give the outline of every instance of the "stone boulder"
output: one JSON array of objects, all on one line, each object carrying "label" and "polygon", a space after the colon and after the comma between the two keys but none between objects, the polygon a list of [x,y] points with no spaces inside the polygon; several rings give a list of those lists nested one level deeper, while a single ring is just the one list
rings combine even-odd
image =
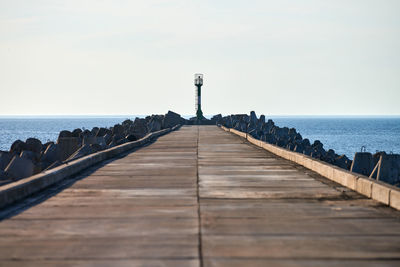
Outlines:
[{"label": "stone boulder", "polygon": [[79,138],[84,139],[82,138],[89,137],[93,136],[92,132],[86,129],[79,134]]},{"label": "stone boulder", "polygon": [[23,158],[16,155],[13,158],[6,168],[5,171],[17,179],[20,179],[31,176],[39,172],[40,172],[33,162],[33,161],[27,158]]},{"label": "stone boulder", "polygon": [[311,146],[309,139],[306,138],[302,140],[302,145],[305,147]]},{"label": "stone boulder", "polygon": [[122,122],[122,126],[126,129],[127,129],[131,126],[133,125],[133,121],[129,119],[126,119],[126,120]]},{"label": "stone boulder", "polygon": [[125,131],[124,127],[120,124],[116,124],[112,129],[112,135],[115,136],[125,136]]},{"label": "stone boulder", "polygon": [[2,170],[0,170],[0,186],[8,183],[13,181],[16,178],[14,177],[10,174]]},{"label": "stone boulder", "polygon": [[275,135],[275,137],[279,140],[289,140],[289,134],[288,136],[289,130],[290,129],[286,127],[282,128],[278,127],[279,126],[274,126],[271,130],[270,132]]},{"label": "stone boulder", "polygon": [[222,120],[221,124],[224,126],[228,128],[232,128],[233,126],[232,124],[232,120],[231,116],[226,116],[222,118]]},{"label": "stone boulder", "polygon": [[90,145],[94,152],[92,153],[95,153],[103,150],[104,148],[99,144],[90,144]]},{"label": "stone boulder", "polygon": [[111,143],[112,139],[111,131],[109,132],[105,135],[104,134],[104,139],[107,145],[109,145]]},{"label": "stone boulder", "polygon": [[312,143],[312,147],[315,149],[318,149],[323,148],[323,144],[318,140],[315,140],[313,144]]},{"label": "stone boulder", "polygon": [[250,113],[250,117],[249,122],[251,128],[252,128],[256,127],[258,120],[257,116],[256,115],[255,111],[251,111]]},{"label": "stone boulder", "polygon": [[333,164],[335,160],[335,159],[337,156],[335,153],[335,151],[331,149],[329,149],[326,154],[323,160],[326,162]]},{"label": "stone boulder", "polygon": [[85,144],[82,146],[67,159],[66,162],[68,162],[85,156],[93,153],[97,151],[89,144]]},{"label": "stone boulder", "polygon": [[40,154],[29,150],[25,150],[21,152],[20,157],[22,158],[26,158],[32,160],[35,164],[39,162],[40,158]]},{"label": "stone boulder", "polygon": [[312,147],[310,146],[305,146],[303,152],[304,155],[311,156],[311,155],[313,151]]},{"label": "stone boulder", "polygon": [[295,146],[293,143],[288,143],[286,147],[288,149],[292,151],[294,150]]},{"label": "stone boulder", "polygon": [[262,125],[265,124],[265,115],[260,115],[259,119],[258,120],[258,125]]},{"label": "stone boulder", "polygon": [[80,137],[80,135],[82,132],[83,131],[79,128],[75,129],[74,129],[71,134],[72,134],[72,137]]},{"label": "stone boulder", "polygon": [[268,133],[264,134],[261,138],[261,140],[267,143],[271,144],[275,144],[277,141],[274,135],[270,133]]},{"label": "stone boulder", "polygon": [[214,115],[211,119],[211,123],[215,125],[216,124],[220,124],[224,123],[222,121],[222,115],[220,114],[216,114],[218,115]]},{"label": "stone boulder", "polygon": [[112,141],[109,143],[108,148],[109,148],[123,144],[129,141],[124,137],[118,136],[113,136]]},{"label": "stone boulder", "polygon": [[96,137],[97,136],[92,136],[90,137],[85,137],[83,140],[83,145],[85,145],[96,144],[100,146],[101,150],[105,149],[107,146],[106,140],[105,140],[104,136]]},{"label": "stone boulder", "polygon": [[36,153],[40,153],[42,149],[42,145],[41,141],[35,138],[28,138],[25,143],[26,143],[26,150],[32,151],[32,152]]},{"label": "stone boulder", "polygon": [[388,183],[394,185],[399,185],[400,183],[400,155],[398,154],[390,154],[383,153],[381,156],[379,165],[377,167],[379,168],[377,172],[377,180],[380,180]]},{"label": "stone boulder", "polygon": [[170,111],[168,111],[168,112],[165,116],[162,124],[162,128],[171,128],[175,126],[176,125],[180,124],[182,121],[182,119],[180,115],[174,112]]},{"label": "stone boulder", "polygon": [[47,142],[44,144],[42,146],[41,154],[43,154],[51,144],[56,144],[52,141],[48,141],[50,142]]},{"label": "stone boulder", "polygon": [[104,136],[108,133],[110,132],[111,135],[111,132],[106,128],[99,128],[99,129],[95,136],[99,137],[100,136]]},{"label": "stone boulder", "polygon": [[99,128],[97,127],[93,127],[91,131],[90,131],[92,136],[95,136],[96,134],[99,130]]},{"label": "stone boulder", "polygon": [[48,145],[46,150],[44,152],[41,157],[41,161],[44,162],[45,162],[49,165],[58,160],[60,160],[59,156],[58,145],[53,143],[49,145]]},{"label": "stone boulder", "polygon": [[14,156],[14,154],[9,152],[4,151],[0,151],[0,170],[5,170],[5,169],[10,162]]},{"label": "stone boulder", "polygon": [[147,123],[147,127],[149,132],[155,132],[161,130],[163,121],[163,117],[159,116],[152,116]]},{"label": "stone boulder", "polygon": [[279,138],[276,143],[277,146],[282,147],[283,147],[283,148],[287,146],[288,143],[286,139],[282,138]]},{"label": "stone boulder", "polygon": [[58,158],[62,161],[66,160],[67,159],[75,152],[81,147],[82,142],[81,138],[77,137],[59,137],[57,142],[58,150],[58,154],[59,152]]},{"label": "stone boulder", "polygon": [[275,126],[274,122],[270,119],[263,125],[262,130],[266,133],[271,133],[272,130]]},{"label": "stone boulder", "polygon": [[369,176],[371,173],[374,167],[372,156],[372,154],[368,152],[357,152],[355,154],[353,162],[351,166],[350,171],[364,175]]},{"label": "stone boulder", "polygon": [[353,162],[346,157],[348,156],[342,155],[337,157],[336,157],[333,163],[335,165],[341,168],[348,170],[350,169],[352,163]]},{"label": "stone boulder", "polygon": [[67,130],[64,130],[60,132],[58,138],[64,138],[73,137],[71,132]]},{"label": "stone boulder", "polygon": [[293,151],[299,153],[301,153],[301,155],[304,151],[305,150],[303,145],[301,144],[297,144],[294,149]]},{"label": "stone boulder", "polygon": [[129,142],[136,141],[137,139],[135,135],[134,134],[130,134],[125,137]]},{"label": "stone boulder", "polygon": [[147,136],[148,131],[147,124],[145,119],[137,118],[136,118],[133,125],[133,133],[130,134],[132,134],[138,139],[136,140],[143,138],[146,134]]},{"label": "stone boulder", "polygon": [[20,140],[16,140],[11,146],[10,151],[11,153],[20,154],[23,150],[27,150],[28,147],[27,147],[26,143]]},{"label": "stone boulder", "polygon": [[311,157],[316,158],[322,160],[325,158],[327,153],[323,147],[322,149],[322,145],[317,145],[319,146],[312,147]]}]

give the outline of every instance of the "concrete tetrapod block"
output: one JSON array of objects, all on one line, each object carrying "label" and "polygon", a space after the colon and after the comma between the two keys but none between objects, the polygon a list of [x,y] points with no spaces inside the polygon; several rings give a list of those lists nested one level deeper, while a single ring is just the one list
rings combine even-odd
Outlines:
[{"label": "concrete tetrapod block", "polygon": [[79,149],[82,143],[81,139],[78,137],[60,137],[57,142],[59,155],[59,160],[63,161],[70,157],[73,153]]},{"label": "concrete tetrapod block", "polygon": [[95,144],[99,144],[103,149],[107,146],[106,141],[104,137],[105,136],[91,136],[89,137],[85,137],[83,138],[83,142],[82,146],[86,145]]},{"label": "concrete tetrapod block", "polygon": [[34,174],[36,169],[34,163],[29,159],[24,157],[14,156],[10,163],[8,165],[5,169],[5,171],[18,179],[24,178],[30,176]]},{"label": "concrete tetrapod block", "polygon": [[12,159],[14,155],[13,154],[8,152],[0,151],[0,170],[4,170],[8,165]]},{"label": "concrete tetrapod block", "polygon": [[380,157],[380,163],[379,167],[377,174],[377,179],[384,182],[392,184],[395,184],[399,182],[400,176],[400,170],[399,172],[400,164],[400,155],[393,154],[382,154]]},{"label": "concrete tetrapod block", "polygon": [[374,167],[372,156],[372,154],[368,152],[356,152],[351,167],[350,171],[355,172],[364,175],[369,176]]},{"label": "concrete tetrapod block", "polygon": [[58,145],[54,144],[50,144],[46,149],[43,155],[42,156],[41,161],[49,162],[50,164],[58,160],[59,160],[58,154],[59,156],[58,149]]}]

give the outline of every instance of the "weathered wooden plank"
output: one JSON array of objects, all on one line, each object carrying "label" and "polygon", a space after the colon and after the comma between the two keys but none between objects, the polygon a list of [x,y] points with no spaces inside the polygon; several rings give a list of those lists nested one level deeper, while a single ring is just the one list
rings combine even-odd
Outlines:
[{"label": "weathered wooden plank", "polygon": [[244,142],[237,137],[211,128],[200,128],[199,157],[199,183],[201,209],[202,246],[204,266],[355,266],[359,263],[364,266],[394,266],[400,263],[400,222],[398,212],[346,190],[316,174]]},{"label": "weathered wooden plank", "polygon": [[11,218],[0,222],[0,265],[15,266],[76,266],[199,266],[198,232],[199,228],[197,196],[197,128],[184,128],[174,134],[160,137],[158,141],[127,156],[93,168],[81,175],[66,188],[47,200],[24,211]]},{"label": "weathered wooden plank", "polygon": [[397,266],[400,262],[400,213],[364,197],[295,164],[277,157],[213,126],[187,127],[160,138],[154,143],[122,158],[106,162],[66,182],[61,189],[50,189],[42,194],[43,201],[32,206],[22,207],[15,215],[0,222],[0,265],[13,266],[201,266],[240,266]]},{"label": "weathered wooden plank", "polygon": [[202,240],[204,257],[243,258],[247,259],[251,258],[292,259],[324,259],[328,261],[335,258],[342,259],[376,259],[389,260],[398,259],[400,249],[399,236],[383,235],[332,235],[328,236],[320,235],[290,235],[279,234],[275,235],[208,235]]}]

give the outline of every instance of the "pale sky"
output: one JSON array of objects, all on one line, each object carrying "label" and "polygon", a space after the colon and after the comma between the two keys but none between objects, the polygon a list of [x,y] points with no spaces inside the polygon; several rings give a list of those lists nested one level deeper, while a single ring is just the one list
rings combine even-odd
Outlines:
[{"label": "pale sky", "polygon": [[142,1],[28,0],[0,0],[0,115],[116,114],[141,114],[164,113],[170,109],[182,114],[195,114],[193,75],[198,72],[204,73],[204,80],[202,104],[204,114],[247,113],[251,110],[269,115],[400,115],[400,0],[306,0],[302,1],[234,0],[146,0]]}]

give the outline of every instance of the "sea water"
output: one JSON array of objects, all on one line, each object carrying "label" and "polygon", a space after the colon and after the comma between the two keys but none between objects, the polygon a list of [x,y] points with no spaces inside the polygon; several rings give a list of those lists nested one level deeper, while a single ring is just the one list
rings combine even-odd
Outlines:
[{"label": "sea water", "polygon": [[353,158],[355,152],[359,152],[363,146],[370,152],[374,153],[378,151],[385,151],[388,153],[400,153],[400,117],[347,117],[343,116],[339,117],[272,117],[276,125],[283,127],[293,127],[301,134],[303,138],[307,138],[312,142],[319,139],[323,144],[325,149],[334,149],[337,154],[344,154],[350,158]]},{"label": "sea water", "polygon": [[[400,117],[310,117],[288,116],[271,116],[276,125],[283,127],[296,128],[303,138],[307,138],[312,142],[319,139],[323,144],[326,150],[330,149],[334,149],[337,154],[344,154],[350,158],[353,158],[355,152],[360,151],[361,147],[365,146],[367,151],[374,153],[377,151],[385,151],[388,153],[400,153]],[[67,130],[71,131],[77,128],[86,129],[92,129],[92,127],[110,127],[127,119],[133,119],[136,117],[144,117],[139,115],[125,116],[119,116],[89,117],[85,116],[63,117],[0,117],[0,150],[9,150],[12,143],[18,139],[25,141],[27,138],[32,137],[39,139],[44,143],[50,141],[56,141],[60,130]]]},{"label": "sea water", "polygon": [[71,117],[0,117],[0,150],[9,150],[11,145],[14,141],[19,139],[24,141],[28,138],[33,137],[38,139],[43,143],[50,141],[56,141],[60,131],[65,130],[71,131],[77,128],[90,130],[94,127],[111,127],[118,123],[122,123],[126,118],[134,119],[136,116],[115,116],[99,117],[77,116]]}]

